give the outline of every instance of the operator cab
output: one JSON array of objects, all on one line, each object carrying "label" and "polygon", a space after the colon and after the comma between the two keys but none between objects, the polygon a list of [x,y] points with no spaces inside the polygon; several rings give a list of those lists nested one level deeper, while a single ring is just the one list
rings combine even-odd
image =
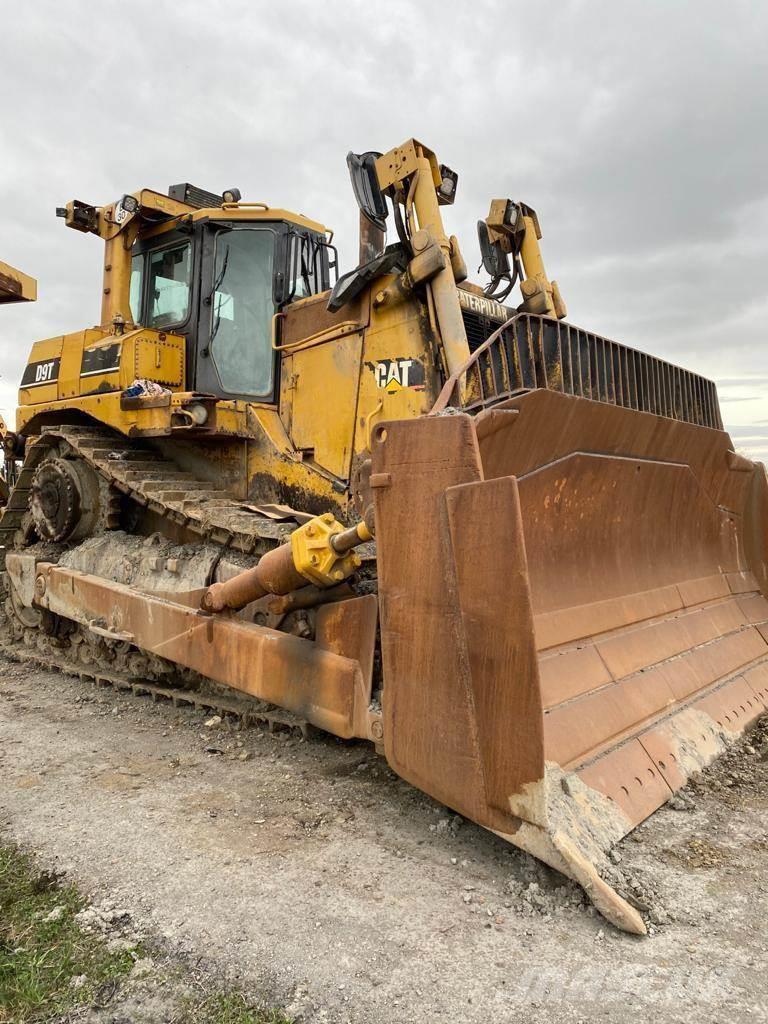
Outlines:
[{"label": "operator cab", "polygon": [[225,398],[271,403],[277,400],[276,357],[272,342],[273,316],[290,303],[328,290],[337,257],[323,226],[283,210],[270,210],[262,204],[222,203],[222,198],[188,186],[173,186],[168,193],[189,205],[206,204],[188,216],[142,233],[133,245],[130,290],[131,317],[136,324],[186,337],[187,382],[191,389]]}]

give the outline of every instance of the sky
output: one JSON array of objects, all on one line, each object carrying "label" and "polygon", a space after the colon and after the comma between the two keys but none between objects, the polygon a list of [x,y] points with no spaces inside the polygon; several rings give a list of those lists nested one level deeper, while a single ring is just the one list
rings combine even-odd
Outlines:
[{"label": "sky", "polygon": [[547,272],[558,281],[572,323],[700,372],[718,383],[723,417],[738,449],[753,458],[768,459],[768,172],[768,4],[738,0],[560,0],[440,0],[323,0],[133,1],[40,0],[22,5],[0,0],[4,18],[0,36],[0,258],[39,279],[39,302],[0,308],[0,412],[12,424],[18,383],[32,341],[96,324],[100,310],[101,242],[66,229],[54,210],[74,197],[100,206],[142,186],[164,191],[174,182],[189,181],[216,192],[237,185],[245,198],[297,210],[335,229],[343,272],[357,263],[357,213],[344,162],[347,151],[387,150],[414,135],[460,174],[456,204],[445,213],[449,231],[458,235],[472,275],[479,261],[475,223],[487,214],[490,198],[509,196],[538,210]]}]

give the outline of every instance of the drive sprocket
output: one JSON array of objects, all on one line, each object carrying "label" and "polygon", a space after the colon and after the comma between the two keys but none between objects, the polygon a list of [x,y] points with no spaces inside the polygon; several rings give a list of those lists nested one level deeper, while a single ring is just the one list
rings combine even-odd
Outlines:
[{"label": "drive sprocket", "polygon": [[115,496],[111,494],[109,486],[87,462],[77,457],[69,457],[61,453],[53,453],[36,468],[32,481],[29,496],[29,507],[36,533],[41,540],[57,543],[82,539],[102,528],[112,528],[115,524]]}]

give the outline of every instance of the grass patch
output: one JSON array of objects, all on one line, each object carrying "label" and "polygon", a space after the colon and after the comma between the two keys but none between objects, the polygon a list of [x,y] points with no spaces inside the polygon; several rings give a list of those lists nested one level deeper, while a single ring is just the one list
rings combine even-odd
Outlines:
[{"label": "grass patch", "polygon": [[[72,885],[59,886],[56,879],[38,869],[31,858],[12,846],[0,844],[0,1024],[23,1024],[48,1020],[82,1005],[91,1005],[108,996],[122,977],[132,969],[134,961],[131,951],[110,952],[102,939],[81,931],[74,917],[86,904]],[[78,988],[73,985],[73,979],[85,976],[85,980]]]},{"label": "grass patch", "polygon": [[186,1001],[180,1015],[174,1018],[174,1024],[291,1024],[290,1020],[276,1010],[265,1011],[250,1004],[241,993],[216,993],[208,996],[201,1001],[195,1000]]},{"label": "grass patch", "polygon": [[[136,957],[143,954],[139,948],[118,952],[109,951],[105,938],[82,931],[74,917],[88,904],[72,885],[60,885],[58,880],[36,866],[33,859],[13,846],[0,843],[0,1024],[40,1024],[66,1015],[84,1006],[93,1007],[109,1006],[104,1020],[120,1017],[121,983],[132,970]],[[167,1024],[292,1024],[281,1012],[256,1007],[237,991],[215,989],[177,964],[163,978],[170,985],[175,1009]],[[83,983],[73,985],[73,979],[84,979]]]}]

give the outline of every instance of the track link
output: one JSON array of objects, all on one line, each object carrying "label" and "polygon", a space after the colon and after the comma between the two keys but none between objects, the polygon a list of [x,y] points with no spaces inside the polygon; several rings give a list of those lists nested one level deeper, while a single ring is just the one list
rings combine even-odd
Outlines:
[{"label": "track link", "polygon": [[89,669],[77,664],[40,651],[0,645],[0,653],[13,661],[72,676],[101,688],[108,687],[118,690],[129,691],[138,696],[149,696],[155,702],[170,702],[175,707],[189,707],[209,713],[214,711],[224,717],[236,718],[244,727],[263,723],[271,731],[285,730],[298,731],[306,739],[312,735],[313,725],[287,711],[259,700],[246,698],[242,699],[226,697],[216,693],[166,686],[96,667]]},{"label": "track link", "polygon": [[[5,569],[5,551],[26,547],[35,538],[28,507],[34,473],[47,456],[58,453],[81,458],[94,469],[111,492],[118,493],[188,532],[192,537],[258,557],[282,542],[293,529],[294,523],[276,521],[251,510],[242,501],[218,485],[195,477],[143,442],[136,443],[105,427],[68,425],[45,428],[39,437],[29,444],[19,476],[0,519],[0,571]],[[11,659],[72,675],[100,686],[109,686],[169,701],[236,718],[245,724],[264,723],[271,729],[297,729],[306,737],[312,725],[280,708],[255,699],[218,695],[214,684],[202,679],[199,690],[166,685],[101,665],[83,665],[69,659],[73,646],[56,645],[41,631],[32,627],[13,639],[4,609],[0,614],[0,628],[8,639],[0,642],[0,650]]]},{"label": "track link", "polygon": [[182,470],[170,459],[166,458],[143,442],[137,443],[112,430],[95,426],[58,426],[44,429],[42,434],[29,445],[18,479],[0,520],[0,542],[4,569],[4,550],[24,545],[24,539],[17,536],[24,526],[34,472],[49,453],[64,446],[94,468],[108,485],[134,502],[203,540],[207,540],[238,551],[259,556],[284,540],[291,526],[250,511],[245,503],[220,486]]}]

